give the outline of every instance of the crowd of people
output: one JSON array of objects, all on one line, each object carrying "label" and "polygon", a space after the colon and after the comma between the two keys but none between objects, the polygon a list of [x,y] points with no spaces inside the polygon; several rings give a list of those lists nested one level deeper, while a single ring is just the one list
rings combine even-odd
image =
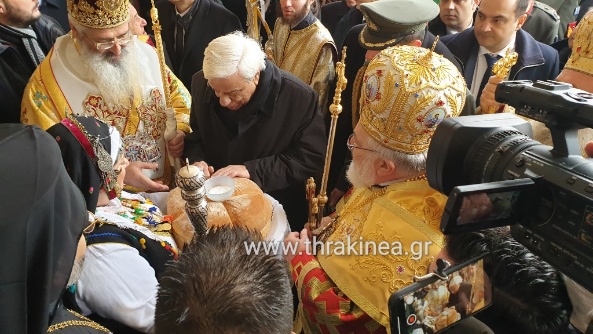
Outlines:
[{"label": "crowd of people", "polygon": [[[448,196],[430,187],[426,177],[428,146],[437,127],[445,118],[514,110],[495,100],[496,86],[506,80],[558,80],[593,93],[593,19],[589,1],[479,0],[345,0],[328,3],[311,0],[246,1],[245,5],[227,0],[156,0],[160,29],[154,29],[146,0],[70,0],[64,1],[0,0],[0,181],[2,185],[0,229],[0,333],[392,333],[389,297],[428,273],[441,273],[442,262],[461,263],[485,252],[491,254],[487,282],[492,282],[492,306],[451,326],[446,333],[593,333],[593,294],[515,241],[506,227],[446,236],[438,229]],[[219,176],[251,180],[273,204],[273,224],[289,226],[290,232],[264,221],[260,230],[241,225],[235,215],[248,215],[252,198],[235,196],[229,225],[211,225],[205,234],[193,235],[179,229],[167,211],[168,192],[175,187],[175,162],[181,160],[200,169],[206,179]],[[320,183],[327,161],[331,161],[327,182],[328,204],[318,227],[309,225],[305,183],[311,176]],[[504,79],[492,74],[493,64],[512,50],[518,54]],[[584,156],[593,154],[591,129],[579,133]],[[551,146],[545,126],[533,121],[535,138]],[[330,129],[330,103],[341,104],[336,125]],[[344,45],[346,73],[335,70]],[[336,130],[332,150],[327,150],[329,129]],[[262,36],[247,36],[256,24]],[[341,98],[332,92],[345,81]]]}]

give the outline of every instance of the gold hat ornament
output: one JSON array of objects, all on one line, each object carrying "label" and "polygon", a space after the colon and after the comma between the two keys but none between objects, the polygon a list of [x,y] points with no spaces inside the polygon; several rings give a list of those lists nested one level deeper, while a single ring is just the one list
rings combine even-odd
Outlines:
[{"label": "gold hat ornament", "polygon": [[458,116],[462,110],[465,100],[466,85],[462,76],[454,65],[444,57],[428,49],[411,46],[398,46],[384,49],[369,64],[364,74],[360,99],[361,113],[360,123],[373,138],[387,148],[407,154],[418,154],[426,151],[436,127],[444,118]]},{"label": "gold hat ornament", "polygon": [[591,37],[593,34],[593,13],[587,13],[579,23],[575,33],[575,37],[573,43],[572,53],[564,68],[569,69],[589,75],[593,75],[593,41]]},{"label": "gold hat ornament", "polygon": [[129,9],[127,0],[68,0],[68,11],[72,18],[76,20],[81,25],[89,28],[100,29],[104,29],[116,27],[128,22],[129,18]]}]

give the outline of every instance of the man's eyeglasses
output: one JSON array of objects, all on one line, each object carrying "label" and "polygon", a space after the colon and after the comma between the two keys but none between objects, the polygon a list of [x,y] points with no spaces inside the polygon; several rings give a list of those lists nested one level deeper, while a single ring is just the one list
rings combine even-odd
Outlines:
[{"label": "man's eyeglasses", "polygon": [[351,151],[355,148],[371,152],[375,152],[377,151],[373,150],[357,146],[356,146],[353,144],[351,142],[354,136],[354,133],[352,133],[348,138],[347,142],[346,144],[348,149]]},{"label": "man's eyeglasses", "polygon": [[125,35],[120,38],[114,38],[116,39],[108,42],[96,42],[86,35],[87,34],[81,33],[84,37],[85,37],[92,43],[94,44],[97,50],[108,50],[114,47],[116,43],[120,46],[125,46],[131,42],[133,38],[132,32],[128,31]]}]

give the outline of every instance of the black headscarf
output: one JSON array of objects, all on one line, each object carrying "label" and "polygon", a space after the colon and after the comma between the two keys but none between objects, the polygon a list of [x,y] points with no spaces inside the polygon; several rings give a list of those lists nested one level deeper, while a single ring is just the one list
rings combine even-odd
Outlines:
[{"label": "black headscarf", "polygon": [[[76,125],[73,129],[71,119],[66,119],[59,123],[55,124],[47,130],[57,141],[61,151],[63,162],[70,177],[79,188],[83,194],[87,206],[87,210],[94,213],[96,209],[100,188],[104,185],[104,181],[101,175],[96,162],[89,155],[89,151],[88,141],[81,137],[77,138],[72,131],[77,129]],[[97,138],[107,153],[111,152],[111,134],[115,135],[116,130],[110,127],[105,123],[98,120],[93,117],[73,116],[75,122],[77,122],[83,127],[86,132],[87,137]],[[110,166],[112,170],[114,161],[112,161]]]},{"label": "black headscarf", "polygon": [[0,253],[2,257],[0,264],[0,333],[42,333],[46,332],[67,283],[73,264],[78,243],[84,229],[88,224],[88,217],[83,198],[65,170],[58,147],[52,137],[38,128],[19,124],[0,124],[0,213]]}]

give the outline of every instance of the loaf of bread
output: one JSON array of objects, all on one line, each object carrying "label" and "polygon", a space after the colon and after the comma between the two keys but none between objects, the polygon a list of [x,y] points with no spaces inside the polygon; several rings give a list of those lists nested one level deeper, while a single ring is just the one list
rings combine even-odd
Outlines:
[{"label": "loaf of bread", "polygon": [[[272,204],[262,191],[253,181],[243,178],[235,178],[235,190],[230,198],[221,202],[216,202],[212,201],[207,198],[208,208],[208,227],[213,227],[227,225],[233,225],[244,226],[261,232],[265,238],[271,227],[272,209]],[[181,189],[175,188],[170,193],[167,205],[167,213],[173,217],[172,228],[172,233],[178,245],[184,245],[190,241],[193,237],[194,229],[190,221],[185,212],[185,201],[181,197]]]}]

